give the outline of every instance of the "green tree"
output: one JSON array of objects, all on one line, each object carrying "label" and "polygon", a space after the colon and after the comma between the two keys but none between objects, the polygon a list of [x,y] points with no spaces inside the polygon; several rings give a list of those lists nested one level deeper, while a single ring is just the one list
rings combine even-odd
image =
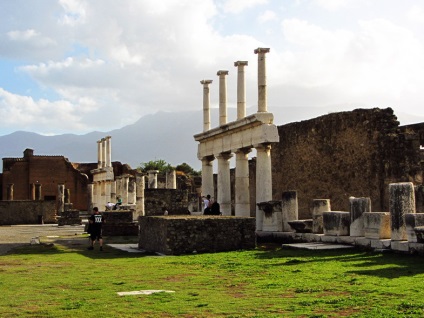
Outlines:
[{"label": "green tree", "polygon": [[140,165],[137,169],[141,171],[141,172],[145,172],[145,173],[150,170],[157,170],[161,173],[169,171],[175,168],[170,165],[170,164],[165,161],[165,160],[160,159],[158,160],[152,160],[148,162],[142,163]]},{"label": "green tree", "polygon": [[175,169],[178,171],[182,171],[184,174],[189,175],[197,176],[201,174],[200,173],[199,171],[195,171],[191,166],[184,162],[184,163],[181,164],[176,166]]}]

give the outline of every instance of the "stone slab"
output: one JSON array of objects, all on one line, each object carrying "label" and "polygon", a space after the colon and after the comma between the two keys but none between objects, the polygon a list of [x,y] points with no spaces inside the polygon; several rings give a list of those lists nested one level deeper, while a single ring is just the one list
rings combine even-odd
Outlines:
[{"label": "stone slab", "polygon": [[424,244],[422,243],[409,243],[409,248],[411,253],[417,253],[422,255],[423,253],[424,255]]},{"label": "stone slab", "polygon": [[135,244],[106,244],[106,245],[111,247],[117,249],[131,253],[144,253],[145,251],[141,249],[138,248],[138,244],[137,243]]},{"label": "stone slab", "polygon": [[337,243],[346,244],[350,244],[354,245],[357,237],[347,236],[338,236],[337,239]]},{"label": "stone slab", "polygon": [[166,290],[140,290],[138,291],[121,292],[117,292],[117,294],[120,296],[137,295],[150,295],[156,293],[173,293],[176,291]]},{"label": "stone slab", "polygon": [[363,237],[359,238],[358,237],[355,241],[355,244],[359,246],[366,247],[370,247],[371,245],[371,239]]},{"label": "stone slab", "polygon": [[370,244],[371,248],[376,249],[390,249],[391,247],[391,240],[389,239],[384,239],[380,240],[376,239],[371,239]]},{"label": "stone slab", "polygon": [[298,249],[317,250],[325,250],[344,249],[350,249],[355,247],[351,245],[341,244],[336,244],[316,243],[295,243],[293,244],[282,244],[282,247]]},{"label": "stone slab", "polygon": [[405,252],[409,252],[409,243],[406,241],[402,241],[392,240],[391,243],[391,249],[395,251]]},{"label": "stone slab", "polygon": [[324,235],[322,236],[321,237],[321,242],[326,243],[337,243],[337,236],[328,235]]}]

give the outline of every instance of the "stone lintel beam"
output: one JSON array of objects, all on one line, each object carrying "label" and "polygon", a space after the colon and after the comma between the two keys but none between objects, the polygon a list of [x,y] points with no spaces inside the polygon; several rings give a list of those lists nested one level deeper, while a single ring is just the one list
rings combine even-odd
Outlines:
[{"label": "stone lintel beam", "polygon": [[263,125],[261,124],[269,125],[273,125],[273,118],[274,118],[272,113],[263,113],[260,112],[247,116],[239,120],[227,123],[225,126],[217,127],[209,130],[209,131],[201,133],[194,135],[194,139],[200,142],[207,139],[211,138],[215,138],[220,135],[224,134],[228,134],[228,131],[235,132],[235,131],[244,130],[248,129],[254,126]]},{"label": "stone lintel beam", "polygon": [[239,149],[246,148],[251,148],[257,145],[269,144],[279,142],[279,138],[277,126],[268,124],[257,123],[253,123],[235,130],[222,130],[219,134],[209,135],[205,138],[199,139],[200,143],[198,146],[198,157],[200,160],[205,157],[213,155],[216,156],[221,153],[230,152],[235,152]]}]

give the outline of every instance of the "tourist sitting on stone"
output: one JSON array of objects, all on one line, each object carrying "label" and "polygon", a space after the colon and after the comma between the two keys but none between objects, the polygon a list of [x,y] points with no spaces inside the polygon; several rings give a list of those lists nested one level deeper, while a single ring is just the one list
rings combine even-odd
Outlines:
[{"label": "tourist sitting on stone", "polygon": [[220,215],[222,214],[220,210],[220,206],[218,202],[214,201],[211,206],[210,209],[210,215]]},{"label": "tourist sitting on stone", "polygon": [[118,197],[117,203],[114,205],[113,210],[117,210],[118,208],[118,206],[122,205],[122,201],[121,197]]},{"label": "tourist sitting on stone", "polygon": [[114,208],[115,204],[114,204],[110,202],[109,201],[106,205],[106,210],[112,210]]}]

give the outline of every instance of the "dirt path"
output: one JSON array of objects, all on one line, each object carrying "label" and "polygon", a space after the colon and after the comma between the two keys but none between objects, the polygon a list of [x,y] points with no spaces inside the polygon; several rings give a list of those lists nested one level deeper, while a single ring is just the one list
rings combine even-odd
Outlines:
[{"label": "dirt path", "polygon": [[46,238],[50,236],[53,237],[58,236],[62,237],[79,235],[84,233],[84,225],[66,226],[59,226],[55,224],[48,224],[44,225],[22,225],[4,226],[0,226],[0,256],[6,253],[10,250],[18,246],[30,244],[31,238],[38,237],[43,241],[43,237]]}]

